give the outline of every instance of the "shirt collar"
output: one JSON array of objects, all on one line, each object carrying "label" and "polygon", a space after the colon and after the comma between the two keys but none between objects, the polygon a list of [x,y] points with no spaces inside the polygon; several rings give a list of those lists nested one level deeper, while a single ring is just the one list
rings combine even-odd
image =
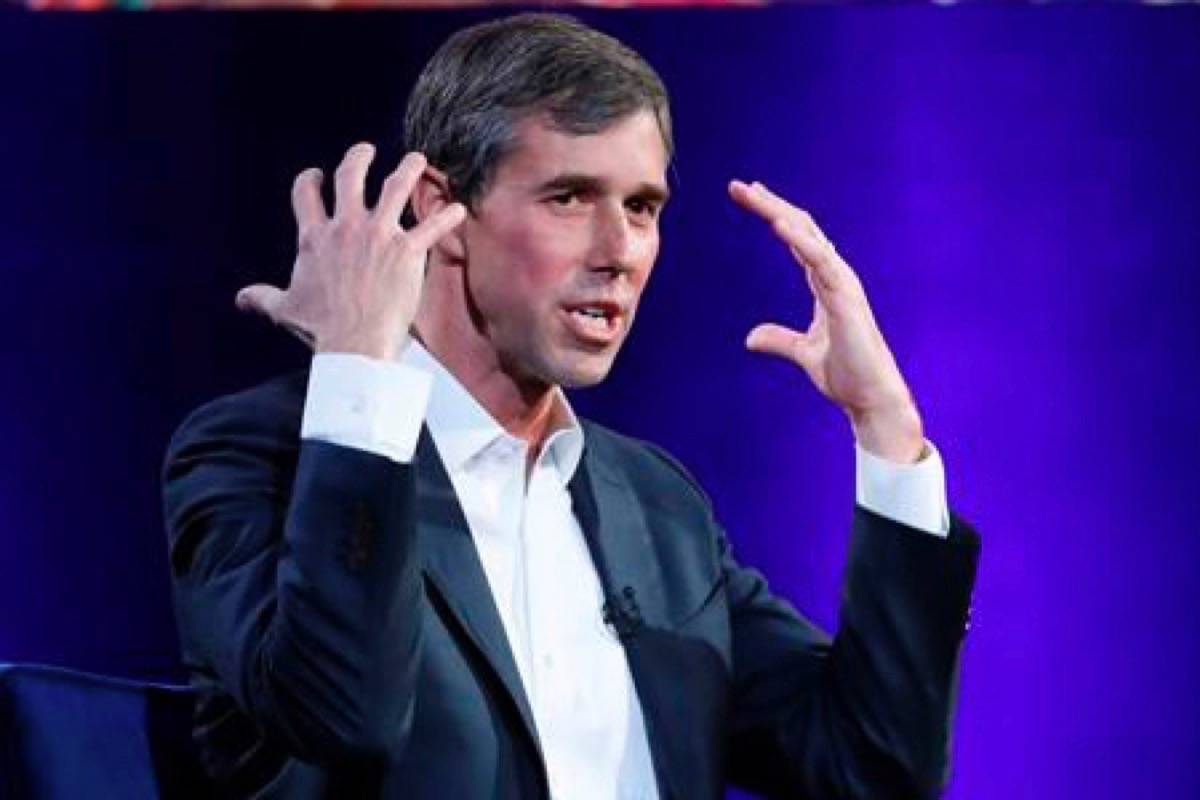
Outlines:
[{"label": "shirt collar", "polygon": [[[480,454],[494,447],[504,447],[524,450],[525,443],[508,433],[459,381],[416,338],[411,338],[398,359],[401,363],[424,371],[434,377],[425,421],[448,470],[454,472],[466,467]],[[552,430],[546,440],[540,460],[550,460],[564,485],[570,481],[580,462],[584,446],[583,431],[561,388],[556,387],[553,401]]]}]

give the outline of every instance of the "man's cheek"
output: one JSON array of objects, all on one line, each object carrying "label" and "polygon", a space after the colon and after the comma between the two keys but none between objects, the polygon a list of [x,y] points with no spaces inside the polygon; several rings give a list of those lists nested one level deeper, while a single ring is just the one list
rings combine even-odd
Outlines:
[{"label": "man's cheek", "polygon": [[644,279],[652,270],[656,262],[660,246],[660,241],[658,237],[654,236],[646,242],[638,260],[642,267],[640,271]]}]

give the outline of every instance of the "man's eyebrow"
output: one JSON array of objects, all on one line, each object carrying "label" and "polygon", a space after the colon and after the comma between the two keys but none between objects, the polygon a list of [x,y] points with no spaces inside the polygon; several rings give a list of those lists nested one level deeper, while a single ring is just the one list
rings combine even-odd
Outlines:
[{"label": "man's eyebrow", "polygon": [[537,187],[539,192],[570,190],[582,192],[597,191],[603,189],[605,185],[603,181],[593,176],[573,173],[565,173],[554,176]]},{"label": "man's eyebrow", "polygon": [[664,184],[660,184],[642,183],[634,195],[648,201],[661,208],[666,205],[670,197],[670,189]]},{"label": "man's eyebrow", "polygon": [[[537,192],[565,191],[569,190],[583,193],[604,191],[607,187],[607,183],[603,180],[591,175],[575,173],[565,173],[553,177],[538,186]],[[664,185],[649,183],[642,183],[633,191],[633,196],[646,200],[660,206],[665,205],[670,196],[670,190]]]}]

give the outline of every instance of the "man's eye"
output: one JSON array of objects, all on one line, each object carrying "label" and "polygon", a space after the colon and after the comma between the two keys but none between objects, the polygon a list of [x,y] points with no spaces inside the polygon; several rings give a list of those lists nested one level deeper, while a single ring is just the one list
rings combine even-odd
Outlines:
[{"label": "man's eye", "polygon": [[550,201],[556,205],[563,206],[571,206],[580,200],[579,193],[575,191],[565,191],[550,196]]},{"label": "man's eye", "polygon": [[637,216],[643,216],[649,218],[653,218],[657,216],[658,210],[658,206],[648,201],[639,199],[633,199],[627,202],[627,209]]}]

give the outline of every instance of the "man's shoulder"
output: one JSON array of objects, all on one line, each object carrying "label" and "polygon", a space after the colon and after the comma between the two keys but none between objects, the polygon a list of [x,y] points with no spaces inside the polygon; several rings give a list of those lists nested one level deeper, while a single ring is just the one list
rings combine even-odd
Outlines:
[{"label": "man's shoulder", "polygon": [[682,500],[697,501],[709,506],[708,497],[695,478],[680,461],[659,445],[621,433],[591,420],[582,419],[581,424],[584,430],[587,448],[593,452],[590,462],[598,465],[609,474],[634,489],[636,493],[656,502],[677,503]]}]

